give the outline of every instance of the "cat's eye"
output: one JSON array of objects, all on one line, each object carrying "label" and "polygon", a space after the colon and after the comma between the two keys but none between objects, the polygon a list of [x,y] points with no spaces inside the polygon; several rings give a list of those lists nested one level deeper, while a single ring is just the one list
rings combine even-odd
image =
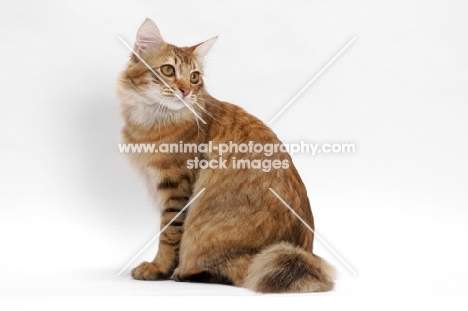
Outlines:
[{"label": "cat's eye", "polygon": [[161,70],[161,71],[164,75],[169,77],[174,75],[175,74],[175,70],[173,66],[169,65],[164,65],[160,68]]},{"label": "cat's eye", "polygon": [[193,85],[194,84],[198,83],[199,79],[199,77],[200,73],[198,72],[192,72],[190,75],[190,81]]}]

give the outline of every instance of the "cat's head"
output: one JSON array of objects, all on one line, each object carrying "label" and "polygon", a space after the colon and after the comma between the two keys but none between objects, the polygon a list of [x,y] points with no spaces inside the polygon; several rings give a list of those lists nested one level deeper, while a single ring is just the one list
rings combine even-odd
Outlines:
[{"label": "cat's head", "polygon": [[151,19],[146,19],[141,26],[138,31],[134,47],[135,54],[132,55],[127,67],[122,73],[119,79],[118,94],[121,100],[123,111],[132,122],[143,125],[151,125],[160,120],[171,117],[190,117],[194,107],[200,104],[197,99],[205,92],[203,78],[203,60],[217,39],[216,37],[191,47],[177,47],[164,41],[155,23]]}]

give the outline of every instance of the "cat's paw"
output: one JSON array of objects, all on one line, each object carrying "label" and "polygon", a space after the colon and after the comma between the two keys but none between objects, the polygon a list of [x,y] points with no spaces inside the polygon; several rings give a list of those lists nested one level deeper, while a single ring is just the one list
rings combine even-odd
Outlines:
[{"label": "cat's paw", "polygon": [[165,273],[160,269],[156,263],[151,262],[147,262],[145,261],[131,271],[131,274],[134,279],[141,280],[158,280],[167,278],[166,273]]}]

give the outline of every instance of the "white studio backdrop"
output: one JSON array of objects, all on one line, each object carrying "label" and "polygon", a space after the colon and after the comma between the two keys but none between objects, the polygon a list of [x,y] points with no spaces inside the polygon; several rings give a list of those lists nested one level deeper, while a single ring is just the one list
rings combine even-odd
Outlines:
[{"label": "white studio backdrop", "polygon": [[[468,4],[463,1],[400,1],[385,2],[363,1],[100,1],[48,1],[25,3],[2,1],[0,13],[0,86],[0,140],[1,144],[0,173],[0,299],[16,305],[24,297],[36,297],[46,304],[47,297],[140,295],[253,295],[246,290],[220,285],[132,281],[127,271],[117,278],[116,273],[159,231],[158,215],[149,202],[144,186],[117,148],[121,123],[115,91],[116,79],[130,53],[118,39],[119,35],[132,45],[137,29],[146,17],[154,19],[167,42],[182,46],[193,45],[219,34],[219,39],[207,60],[205,82],[211,94],[219,99],[235,103],[267,123],[353,38],[357,38],[271,126],[284,142],[355,143],[356,154],[324,155],[294,155],[294,161],[308,189],[319,235],[358,273],[354,275],[317,239],[314,249],[338,267],[340,277],[334,292],[306,297],[333,303],[333,297],[380,297],[384,295],[461,295],[468,291],[467,254],[465,250],[468,186],[467,106]],[[130,266],[153,258],[157,242]]]}]

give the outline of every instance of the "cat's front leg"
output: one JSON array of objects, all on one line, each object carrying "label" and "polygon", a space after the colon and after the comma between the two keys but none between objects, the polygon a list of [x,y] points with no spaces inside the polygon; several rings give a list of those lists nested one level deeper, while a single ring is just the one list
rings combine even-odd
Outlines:
[{"label": "cat's front leg", "polygon": [[181,209],[170,207],[163,211],[161,218],[161,229],[165,229],[160,235],[158,251],[157,254],[152,262],[143,262],[138,266],[132,270],[131,274],[133,278],[140,280],[152,280],[167,279],[171,276],[179,261],[179,246],[183,231],[183,221],[185,218],[185,211],[176,218],[174,218]]},{"label": "cat's front leg", "polygon": [[183,226],[186,215],[186,210],[180,213],[188,202],[191,189],[189,178],[185,177],[183,178],[175,178],[174,180],[164,179],[157,187],[163,197],[167,198],[164,203],[164,209],[161,215],[161,222],[160,227],[162,231],[159,240],[159,245],[157,254],[152,262],[144,262],[132,270],[131,274],[133,278],[140,280],[153,280],[166,279],[170,278],[179,262],[179,247],[183,232]]}]

